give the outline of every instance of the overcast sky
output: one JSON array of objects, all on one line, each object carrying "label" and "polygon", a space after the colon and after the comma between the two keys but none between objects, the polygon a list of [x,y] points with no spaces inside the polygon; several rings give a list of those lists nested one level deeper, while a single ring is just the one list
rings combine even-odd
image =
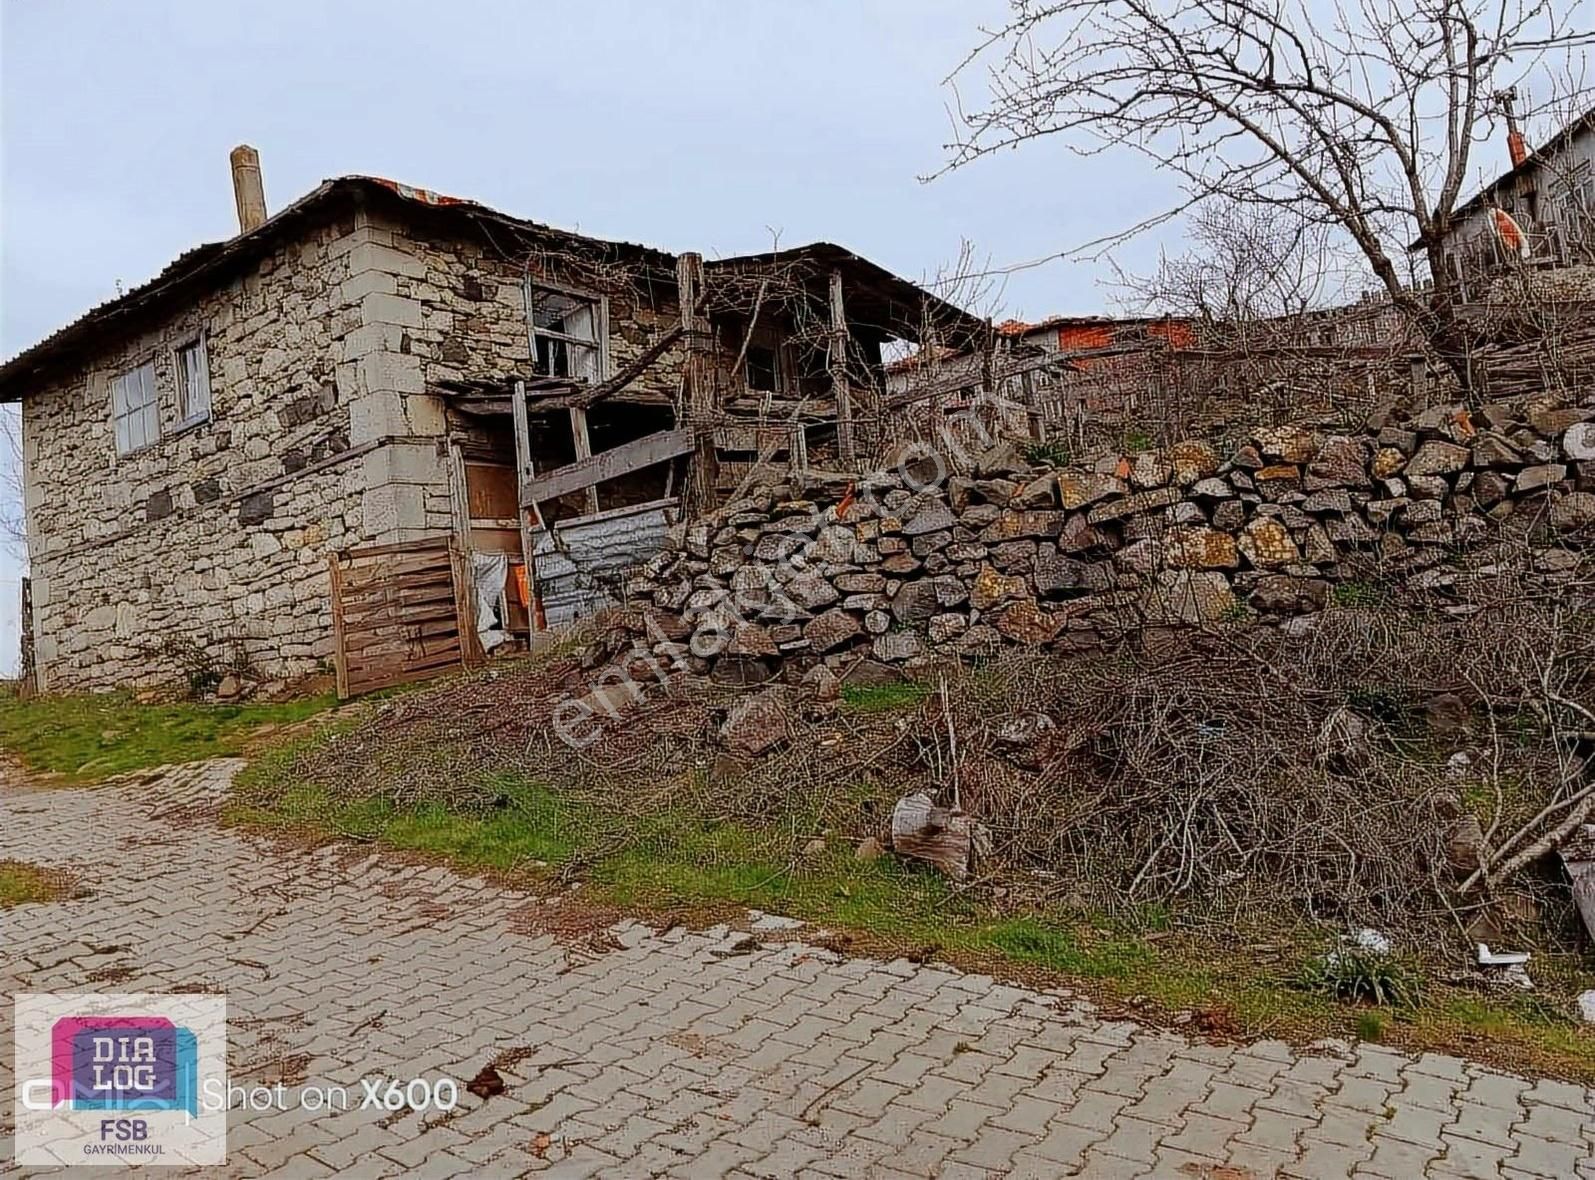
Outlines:
[{"label": "overcast sky", "polygon": [[[0,355],[10,356],[125,287],[147,279],[186,248],[236,231],[226,153],[241,141],[260,149],[269,209],[276,210],[329,176],[358,172],[386,176],[583,232],[716,255],[831,239],[912,278],[927,278],[957,257],[962,239],[999,266],[1017,263],[1089,241],[1167,206],[1172,184],[1136,157],[1083,160],[1046,141],[924,185],[918,178],[941,166],[949,130],[945,76],[1005,8],[999,0],[674,0],[670,3],[415,3],[408,0],[272,0],[264,4],[0,0]],[[1028,317],[1105,308],[1101,269],[1057,262],[1007,278],[1000,308],[987,301],[975,310]],[[14,612],[0,611],[0,669],[15,650]],[[1160,243],[1154,237],[1129,252],[1131,266],[1149,264]],[[0,557],[0,580],[18,574],[15,557]]]}]

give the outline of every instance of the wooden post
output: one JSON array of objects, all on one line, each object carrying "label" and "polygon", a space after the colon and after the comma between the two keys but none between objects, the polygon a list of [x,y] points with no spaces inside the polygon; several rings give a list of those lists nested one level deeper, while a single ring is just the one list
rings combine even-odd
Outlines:
[{"label": "wooden post", "polygon": [[[592,454],[586,408],[573,406],[569,410],[570,423],[574,442],[574,455],[577,462],[590,458]],[[599,512],[599,501],[597,485],[591,485],[586,490],[586,510],[589,515]]]},{"label": "wooden post", "polygon": [[840,270],[832,270],[829,281],[829,298],[831,333],[827,364],[830,376],[832,394],[836,407],[839,456],[845,470],[852,471],[857,461],[851,394],[846,373],[846,354],[848,335],[843,298],[842,276]]},{"label": "wooden post", "polygon": [[1042,410],[1037,401],[1033,373],[1027,369],[1021,376],[1022,396],[1027,416],[1029,437],[1034,441],[1043,441],[1046,433]]},{"label": "wooden post", "polygon": [[531,518],[534,514],[542,524],[541,508],[535,504],[528,508],[525,504],[525,489],[536,474],[531,456],[529,423],[524,382],[516,380],[512,402],[512,417],[516,456],[518,514],[524,563],[527,577],[528,595],[529,643],[533,632],[546,629],[543,622],[540,598],[537,586],[534,556],[535,542]]},{"label": "wooden post", "polygon": [[1424,405],[1427,394],[1426,384],[1427,368],[1427,361],[1425,355],[1421,353],[1413,353],[1408,356],[1409,375],[1412,399],[1415,405]]},{"label": "wooden post", "polygon": [[690,501],[686,506],[688,519],[704,515],[717,505],[718,460],[714,439],[714,432],[717,407],[709,359],[712,344],[710,322],[700,311],[704,280],[703,261],[700,254],[688,252],[678,256],[677,273],[681,320],[686,354],[683,373],[684,402],[695,443],[688,489]]},{"label": "wooden post", "polygon": [[336,552],[329,555],[329,572],[334,638],[334,657],[336,689],[339,700],[347,699],[349,695],[341,564],[341,556]]},{"label": "wooden post", "polygon": [[477,633],[476,596],[474,577],[470,572],[469,551],[460,546],[455,537],[449,536],[448,553],[454,593],[455,616],[462,666],[471,667],[484,662],[486,656]]}]

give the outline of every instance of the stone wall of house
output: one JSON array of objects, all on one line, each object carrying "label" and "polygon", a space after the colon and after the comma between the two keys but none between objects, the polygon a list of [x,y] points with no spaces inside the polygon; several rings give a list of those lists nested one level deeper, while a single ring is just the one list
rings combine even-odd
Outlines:
[{"label": "stone wall of house", "polygon": [[[635,264],[583,262],[573,255],[516,249],[510,239],[495,241],[429,235],[417,227],[395,228],[396,244],[412,261],[399,275],[396,293],[416,303],[416,323],[408,326],[402,346],[416,359],[421,380],[429,385],[465,379],[510,379],[528,376],[532,369],[525,303],[525,275],[609,299],[609,372],[618,374],[680,320],[674,285],[639,280]],[[627,396],[650,395],[671,401],[677,392],[684,353],[678,342],[628,388]]]},{"label": "stone wall of house", "polygon": [[1595,395],[1578,406],[1535,397],[1466,412],[1459,406],[1437,407],[1410,418],[1382,413],[1363,435],[1327,435],[1302,427],[1262,427],[1230,454],[1198,440],[1064,470],[1030,466],[1008,443],[989,450],[967,475],[940,478],[946,464],[925,453],[854,484],[832,479],[764,488],[698,522],[678,526],[671,544],[633,578],[626,630],[611,635],[612,668],[644,682],[668,668],[741,684],[802,676],[823,661],[839,673],[898,675],[939,658],[988,656],[1009,645],[1091,650],[1144,627],[1269,622],[1300,628],[1335,599],[1362,601],[1397,586],[1433,595],[1438,611],[1485,610],[1466,593],[1470,578],[1509,576],[1578,583],[1595,561]]},{"label": "stone wall of house", "polygon": [[[25,492],[33,582],[33,624],[40,688],[48,691],[169,683],[202,669],[244,662],[264,676],[289,678],[314,672],[332,652],[328,554],[353,544],[398,541],[449,526],[448,486],[436,467],[444,416],[436,398],[428,398],[402,342],[414,305],[394,292],[410,261],[393,247],[393,232],[360,210],[310,229],[157,325],[124,338],[108,338],[83,368],[24,397]],[[116,454],[110,388],[115,376],[147,360],[154,362],[162,425],[159,441],[130,455]],[[210,366],[211,414],[198,423],[179,423],[172,349],[203,332]]]}]

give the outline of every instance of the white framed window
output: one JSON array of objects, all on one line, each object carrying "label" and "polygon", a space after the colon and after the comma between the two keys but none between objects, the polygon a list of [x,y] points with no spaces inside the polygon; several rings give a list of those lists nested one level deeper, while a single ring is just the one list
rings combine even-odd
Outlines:
[{"label": "white framed window", "polygon": [[211,414],[211,391],[205,337],[201,335],[175,348],[173,355],[179,426],[186,426],[208,420]]},{"label": "white framed window", "polygon": [[126,455],[156,442],[160,435],[159,409],[156,391],[154,363],[149,361],[113,379],[111,385],[113,421],[118,455]]},{"label": "white framed window", "polygon": [[605,310],[602,299],[558,288],[529,284],[527,291],[534,369],[539,374],[588,382],[599,382],[604,376],[604,330]]}]

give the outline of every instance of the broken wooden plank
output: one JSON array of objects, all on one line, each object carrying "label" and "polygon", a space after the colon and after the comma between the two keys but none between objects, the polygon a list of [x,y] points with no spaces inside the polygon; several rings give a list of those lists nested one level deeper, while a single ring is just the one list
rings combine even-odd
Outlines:
[{"label": "broken wooden plank", "polygon": [[682,429],[655,433],[527,480],[522,487],[521,502],[524,508],[559,497],[690,452],[694,449],[693,432]]}]

